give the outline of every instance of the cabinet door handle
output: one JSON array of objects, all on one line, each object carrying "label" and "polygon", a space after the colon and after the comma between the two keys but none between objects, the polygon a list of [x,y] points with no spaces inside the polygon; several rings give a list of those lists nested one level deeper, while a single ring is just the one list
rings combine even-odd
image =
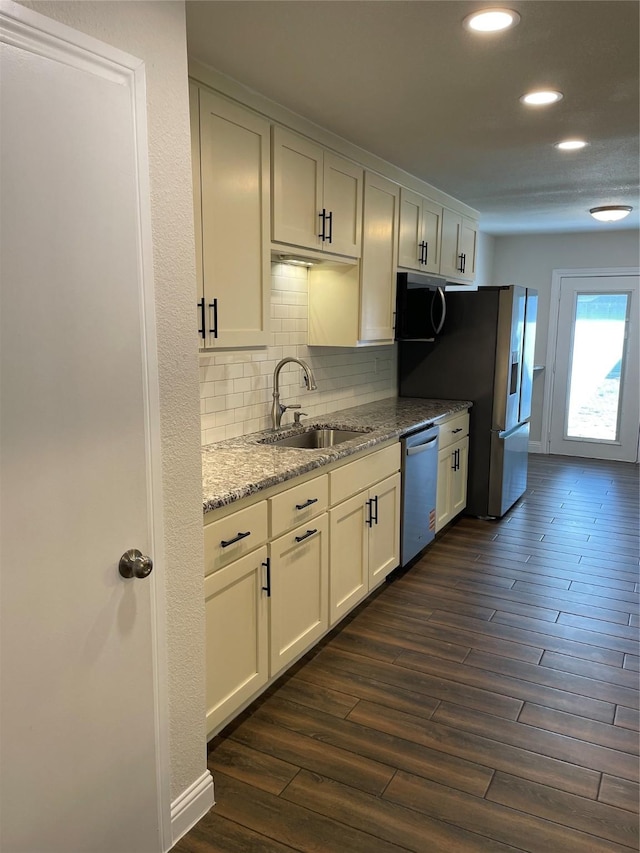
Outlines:
[{"label": "cabinet door handle", "polygon": [[304,509],[313,504],[317,502],[319,500],[316,498],[311,498],[302,504],[296,504],[295,506],[296,510],[300,510]]},{"label": "cabinet door handle", "polygon": [[213,318],[213,322],[212,327],[210,330],[210,332],[216,340],[218,336],[218,301],[215,297],[209,305],[209,309],[212,310]]},{"label": "cabinet door handle", "polygon": [[458,271],[462,273],[464,273],[465,260],[465,256],[462,252],[458,257],[459,257],[459,264]]},{"label": "cabinet door handle", "polygon": [[223,549],[249,536],[252,532],[248,531],[243,533],[239,532],[235,537],[229,540],[221,540],[220,544]]},{"label": "cabinet door handle", "polygon": [[266,561],[260,564],[266,568],[266,586],[262,586],[262,590],[267,592],[267,597],[271,597],[271,577],[270,562],[270,558],[267,558]]},{"label": "cabinet door handle", "polygon": [[206,340],[206,331],[205,324],[206,326],[205,309],[205,302],[204,297],[198,301],[197,306],[199,310],[200,314],[200,326],[198,330],[198,334],[202,337],[203,340]]},{"label": "cabinet door handle", "polygon": [[376,494],[372,500],[372,522],[378,525],[378,497]]},{"label": "cabinet door handle", "polygon": [[453,432],[451,433],[455,434],[461,431],[462,431],[463,428],[457,428],[451,431]]},{"label": "cabinet door handle", "polygon": [[312,530],[307,530],[305,534],[298,536],[294,537],[296,542],[300,542],[308,538],[316,533],[317,533],[317,529],[310,529]]},{"label": "cabinet door handle", "polygon": [[424,240],[423,246],[424,244],[424,264],[428,264],[428,242]]},{"label": "cabinet door handle", "polygon": [[329,229],[327,238],[327,242],[331,244],[332,242],[332,220],[333,214],[331,210],[327,215],[328,225],[329,223]]},{"label": "cabinet door handle", "polygon": [[373,524],[373,509],[372,507],[373,501],[368,499],[365,503],[367,510],[367,515],[365,519],[365,524],[371,528]]},{"label": "cabinet door handle", "polygon": [[425,245],[426,245],[424,241],[422,241],[418,244],[420,249],[418,263],[422,264],[426,263],[425,249]]},{"label": "cabinet door handle", "polygon": [[317,214],[322,221],[321,232],[318,236],[323,242],[326,240],[326,210],[324,207],[321,212],[322,213]]}]

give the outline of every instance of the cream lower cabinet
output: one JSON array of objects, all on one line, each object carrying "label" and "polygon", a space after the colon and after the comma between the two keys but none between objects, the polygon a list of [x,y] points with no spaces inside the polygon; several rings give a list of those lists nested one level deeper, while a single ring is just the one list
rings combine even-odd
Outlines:
[{"label": "cream lower cabinet", "polygon": [[206,672],[206,723],[208,732],[214,731],[222,724],[247,700],[260,690],[269,680],[268,633],[269,622],[268,599],[265,592],[267,564],[267,547],[263,546],[205,578]]},{"label": "cream lower cabinet", "polygon": [[226,507],[205,518],[205,588],[207,735],[211,738],[275,678],[312,646],[399,563],[400,501],[400,444],[395,443],[314,476],[305,475],[273,489],[261,500],[249,499],[232,512]]},{"label": "cream lower cabinet", "polygon": [[469,435],[469,414],[465,413],[454,417],[442,424],[440,428],[438,462],[437,499],[436,504],[436,533],[440,530],[461,512],[466,507],[467,493]]},{"label": "cream lower cabinet", "polygon": [[334,624],[357,604],[399,564],[400,500],[400,474],[396,473],[369,489],[340,504],[329,511],[330,538],[330,625]]},{"label": "cream lower cabinet", "polygon": [[320,638],[328,629],[328,517],[325,513],[272,542],[269,547],[270,573],[270,676],[274,677]]},{"label": "cream lower cabinet", "polygon": [[330,534],[330,598],[329,619],[332,626],[358,603],[394,569],[399,565],[400,507],[400,445],[396,444],[346,465],[329,474],[331,508],[329,512]]}]

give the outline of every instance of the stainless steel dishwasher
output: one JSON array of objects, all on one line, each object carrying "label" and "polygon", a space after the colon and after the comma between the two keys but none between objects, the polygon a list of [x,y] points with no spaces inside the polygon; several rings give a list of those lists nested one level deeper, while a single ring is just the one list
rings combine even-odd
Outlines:
[{"label": "stainless steel dishwasher", "polygon": [[437,480],[438,466],[438,441],[439,427],[430,425],[401,437],[402,455],[402,500],[401,523],[401,566],[406,565],[435,537]]}]

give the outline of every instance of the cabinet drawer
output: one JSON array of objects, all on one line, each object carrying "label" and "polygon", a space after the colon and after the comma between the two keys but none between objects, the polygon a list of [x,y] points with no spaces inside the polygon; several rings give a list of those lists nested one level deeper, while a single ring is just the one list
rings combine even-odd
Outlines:
[{"label": "cabinet drawer", "polygon": [[205,576],[215,571],[250,552],[267,541],[267,501],[260,502],[211,523],[204,528],[205,572]]},{"label": "cabinet drawer", "polygon": [[270,533],[272,538],[279,536],[292,528],[304,523],[309,519],[325,511],[328,504],[328,475],[323,475],[291,488],[269,499],[271,527]]},{"label": "cabinet drawer", "polygon": [[400,444],[397,443],[339,468],[329,474],[330,500],[332,506],[362,490],[400,470],[401,458]]},{"label": "cabinet drawer", "polygon": [[458,441],[469,433],[469,416],[468,412],[463,412],[440,425],[439,436],[439,451]]}]

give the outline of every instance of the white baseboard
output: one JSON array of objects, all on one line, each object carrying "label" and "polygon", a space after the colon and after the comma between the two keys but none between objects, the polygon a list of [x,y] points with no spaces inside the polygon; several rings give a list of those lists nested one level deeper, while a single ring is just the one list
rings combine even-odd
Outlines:
[{"label": "white baseboard", "polygon": [[172,846],[196,824],[215,803],[213,779],[210,771],[206,770],[201,777],[189,786],[171,805]]},{"label": "white baseboard", "polygon": [[542,454],[547,453],[543,448],[542,441],[529,441],[528,445],[528,449],[529,453]]}]

